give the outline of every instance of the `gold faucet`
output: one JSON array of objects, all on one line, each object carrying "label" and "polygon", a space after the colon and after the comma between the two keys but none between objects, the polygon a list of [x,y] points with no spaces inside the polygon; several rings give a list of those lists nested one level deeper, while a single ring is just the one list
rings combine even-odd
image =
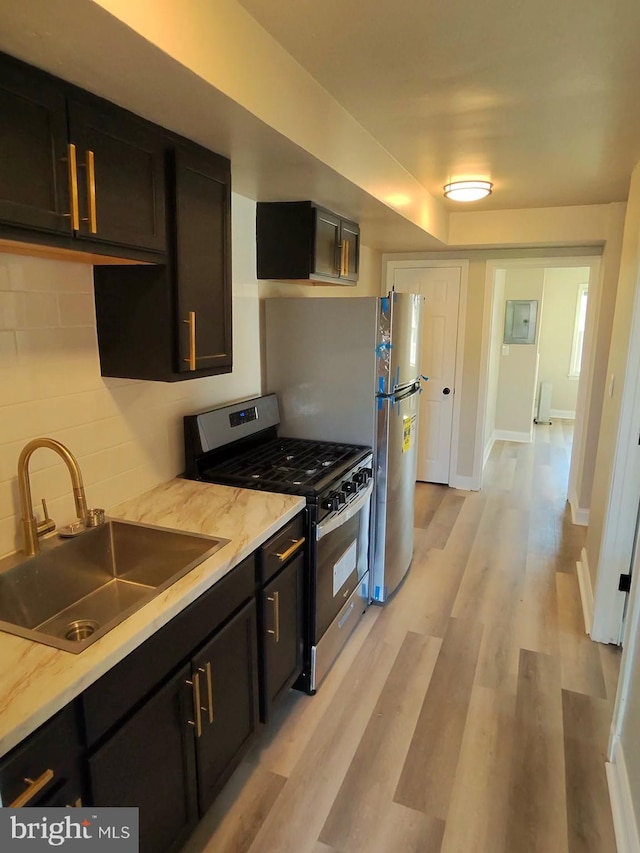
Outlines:
[{"label": "gold faucet", "polygon": [[33,439],[23,449],[18,460],[18,481],[21,511],[22,517],[21,522],[24,546],[24,551],[29,555],[33,555],[39,552],[38,537],[55,529],[55,523],[47,517],[46,503],[43,499],[44,521],[38,523],[33,512],[28,466],[31,456],[36,449],[46,447],[56,452],[66,464],[70,474],[73,487],[73,494],[77,517],[84,520],[88,512],[82,477],[78,462],[70,451],[63,444],[53,439],[44,437]]}]

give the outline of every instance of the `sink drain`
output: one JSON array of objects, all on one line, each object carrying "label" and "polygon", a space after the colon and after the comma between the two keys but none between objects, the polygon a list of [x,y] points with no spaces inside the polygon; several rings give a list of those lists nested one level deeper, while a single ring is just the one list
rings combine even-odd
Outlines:
[{"label": "sink drain", "polygon": [[82,641],[92,636],[99,626],[98,623],[92,620],[78,620],[69,623],[65,636],[67,640],[74,641]]}]

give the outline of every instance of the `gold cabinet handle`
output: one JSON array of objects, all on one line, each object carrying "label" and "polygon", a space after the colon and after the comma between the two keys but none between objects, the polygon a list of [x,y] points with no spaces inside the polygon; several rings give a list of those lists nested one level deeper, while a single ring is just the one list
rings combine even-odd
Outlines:
[{"label": "gold cabinet handle", "polygon": [[71,223],[73,231],[78,231],[80,226],[78,190],[77,163],[76,147],[73,143],[69,143],[67,147],[67,157],[65,158],[68,164],[68,172],[71,212],[62,215],[71,219]]},{"label": "gold cabinet handle", "polygon": [[192,680],[187,680],[186,684],[192,687],[193,693],[194,720],[189,720],[187,723],[195,728],[196,737],[200,738],[202,734],[201,705],[200,674],[197,671],[193,676]]},{"label": "gold cabinet handle", "polygon": [[274,607],[274,629],[268,629],[266,633],[273,635],[276,643],[279,643],[280,635],[280,620],[279,595],[279,591],[274,591],[273,595],[266,597],[268,601],[273,603]]},{"label": "gold cabinet handle", "polygon": [[28,784],[28,788],[9,805],[10,808],[20,808],[26,806],[54,777],[54,771],[48,768],[42,775],[35,780],[27,777],[23,781]]},{"label": "gold cabinet handle", "polygon": [[305,542],[305,537],[302,537],[296,540],[293,540],[291,545],[288,549],[281,553],[275,553],[280,562],[284,563],[295,553],[300,549]]},{"label": "gold cabinet handle", "polygon": [[349,252],[350,246],[349,241],[345,240],[344,243],[344,268],[343,275],[346,276],[349,274]]},{"label": "gold cabinet handle", "polygon": [[205,665],[205,668],[199,667],[199,672],[200,672],[206,675],[207,685],[207,694],[208,706],[202,709],[208,711],[209,724],[213,723],[214,719],[213,693],[212,676],[212,669],[211,664],[208,660]]},{"label": "gold cabinet handle", "polygon": [[86,156],[87,182],[87,195],[88,217],[83,219],[83,221],[88,221],[90,233],[97,234],[97,215],[96,192],[95,161],[95,156],[93,151],[87,149]]},{"label": "gold cabinet handle", "polygon": [[189,325],[189,358],[182,359],[189,364],[189,371],[196,371],[196,312],[192,311],[188,313],[188,318],[182,321]]}]

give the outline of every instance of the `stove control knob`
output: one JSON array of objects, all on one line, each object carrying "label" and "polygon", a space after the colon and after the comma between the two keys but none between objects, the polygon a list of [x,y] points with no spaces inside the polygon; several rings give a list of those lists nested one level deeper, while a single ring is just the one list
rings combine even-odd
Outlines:
[{"label": "stove control knob", "polygon": [[346,496],[344,491],[338,491],[337,494],[338,502],[341,506],[342,505],[346,503]]},{"label": "stove control knob", "polygon": [[357,482],[352,481],[346,481],[342,483],[342,488],[346,494],[351,494],[357,492]]},{"label": "stove control knob", "polygon": [[338,510],[340,506],[339,493],[333,492],[322,499],[321,503],[321,507],[331,512],[334,512]]},{"label": "stove control knob", "polygon": [[354,474],[353,479],[358,485],[362,485],[366,483],[368,479],[367,469],[360,469]]},{"label": "stove control knob", "polygon": [[373,469],[371,468],[362,468],[364,469],[360,469],[360,473],[362,473],[365,477],[365,482],[368,482],[373,476]]}]

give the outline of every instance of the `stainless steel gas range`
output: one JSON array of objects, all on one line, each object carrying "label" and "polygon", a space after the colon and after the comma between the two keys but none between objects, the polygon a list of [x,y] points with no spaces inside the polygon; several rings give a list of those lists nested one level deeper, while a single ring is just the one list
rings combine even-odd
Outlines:
[{"label": "stainless steel gas range", "polygon": [[373,480],[372,452],[370,448],[355,445],[277,436],[280,421],[277,397],[272,394],[186,416],[184,420],[186,477],[220,484],[302,496],[306,498],[305,523],[308,548],[305,591],[305,645],[303,674],[295,686],[310,693],[315,691],[369,604],[369,550]]}]

